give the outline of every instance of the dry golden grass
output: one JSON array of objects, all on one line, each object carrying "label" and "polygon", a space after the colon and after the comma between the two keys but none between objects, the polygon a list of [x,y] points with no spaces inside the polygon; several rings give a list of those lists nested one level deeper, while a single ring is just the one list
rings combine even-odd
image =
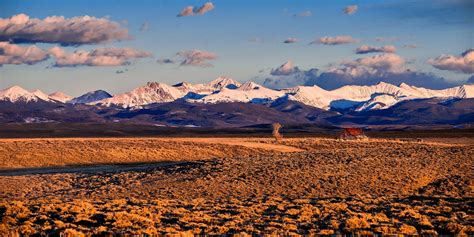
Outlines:
[{"label": "dry golden grass", "polygon": [[262,150],[278,150],[282,152],[300,151],[300,149],[280,145],[255,143],[247,139],[211,138],[92,138],[88,139],[82,138],[69,138],[64,139],[6,139],[0,140],[0,169],[15,168],[48,167],[53,166],[128,163],[156,162],[171,161],[186,161],[201,160],[254,153],[255,149]]},{"label": "dry golden grass", "polygon": [[0,235],[59,234],[74,236],[97,234],[102,235],[114,233],[148,235],[176,234],[181,235],[212,234],[278,234],[282,235],[351,234],[368,235],[375,234],[474,235],[473,212],[474,146],[470,144],[448,144],[379,140],[357,141],[341,141],[329,139],[284,139],[278,145],[271,139],[223,139],[219,140],[183,138],[177,139],[138,139],[86,139],[12,140],[0,142],[0,158],[10,167],[24,167],[58,165],[126,162],[187,161],[170,166],[127,171],[106,171],[87,173],[34,174],[15,176],[0,176]]}]

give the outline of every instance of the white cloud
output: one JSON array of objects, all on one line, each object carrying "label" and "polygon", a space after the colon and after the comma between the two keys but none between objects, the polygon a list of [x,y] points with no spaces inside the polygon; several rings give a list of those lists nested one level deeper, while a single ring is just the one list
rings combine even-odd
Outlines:
[{"label": "white cloud", "polygon": [[33,45],[33,46],[22,47],[22,46],[11,44],[7,42],[0,42],[0,66],[4,64],[27,64],[31,65],[45,60],[49,58],[48,52],[37,47]]},{"label": "white cloud", "polygon": [[372,56],[360,58],[355,60],[350,61],[346,61],[342,63],[343,67],[329,70],[331,72],[346,74],[352,76],[359,76],[363,74],[369,73],[371,74],[389,72],[400,72],[404,70],[405,60],[398,55],[389,53],[390,54],[380,54]]},{"label": "white cloud", "polygon": [[367,45],[362,45],[356,49],[356,53],[359,54],[375,53],[379,52],[388,53],[395,53],[396,51],[396,47],[392,45],[388,45],[380,47],[369,46]]},{"label": "white cloud", "polygon": [[330,45],[335,45],[346,44],[355,43],[359,42],[359,40],[355,39],[350,36],[346,35],[342,35],[344,36],[328,37],[328,36],[320,38],[318,41],[314,41],[310,43],[312,44],[319,43],[321,44]]},{"label": "white cloud", "polygon": [[189,66],[208,67],[212,67],[213,65],[207,61],[214,60],[218,57],[215,53],[199,50],[185,50],[187,51],[182,51],[177,53],[177,57],[178,56],[182,58],[180,65],[185,66]]},{"label": "white cloud", "polygon": [[358,6],[356,5],[349,5],[351,6],[346,6],[343,11],[346,14],[350,15],[356,13],[358,9]]},{"label": "white cloud", "polygon": [[213,10],[215,7],[212,2],[208,2],[206,3],[200,7],[190,6],[185,7],[177,16],[180,17],[189,16],[202,15],[209,11]]},{"label": "white cloud", "polygon": [[63,49],[59,47],[55,46],[49,50],[49,53],[56,58],[54,66],[57,67],[64,67],[87,66],[113,66],[128,65],[132,59],[151,57],[152,55],[151,53],[130,48],[100,48],[89,51],[77,50],[72,53],[68,53]]},{"label": "white cloud", "polygon": [[312,12],[308,10],[306,11],[305,11],[298,13],[293,16],[297,17],[308,17],[312,16]]},{"label": "white cloud", "polygon": [[62,45],[70,45],[93,44],[129,39],[128,30],[124,28],[118,23],[111,21],[106,18],[98,18],[87,16],[83,16],[70,18],[66,18],[62,16],[51,16],[44,19],[31,18],[24,14],[19,14],[8,18],[0,18],[0,41],[8,41],[18,43],[58,43]]},{"label": "white cloud", "polygon": [[272,69],[270,74],[273,75],[289,75],[294,73],[299,72],[299,70],[297,66],[296,68],[291,60],[288,61],[275,69]]},{"label": "white cloud", "polygon": [[470,74],[474,74],[474,49],[470,49],[463,52],[460,56],[446,55],[442,55],[436,58],[429,59],[428,62],[430,64],[434,67],[441,70],[446,70],[461,73]]},{"label": "white cloud", "polygon": [[288,38],[285,40],[284,41],[285,44],[295,43],[299,41],[299,39],[291,37],[289,38]]}]

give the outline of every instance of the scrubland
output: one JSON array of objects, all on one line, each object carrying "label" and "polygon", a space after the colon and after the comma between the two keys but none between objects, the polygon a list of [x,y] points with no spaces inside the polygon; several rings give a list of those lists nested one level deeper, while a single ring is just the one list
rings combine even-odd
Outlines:
[{"label": "scrubland", "polygon": [[[331,139],[284,139],[279,145],[270,139],[239,139],[235,138],[215,139],[175,138],[171,139],[124,138],[120,139],[22,139],[0,141],[0,205],[0,235],[57,235],[72,236],[136,234],[141,235],[263,234],[302,235],[354,234],[365,235],[381,234],[474,235],[474,184],[474,145],[469,143],[455,144],[370,139],[366,141],[343,141]],[[59,172],[48,174],[32,172],[16,176],[11,169],[39,167],[123,163],[131,162],[177,162],[164,166],[124,171],[111,169],[98,172]]]}]

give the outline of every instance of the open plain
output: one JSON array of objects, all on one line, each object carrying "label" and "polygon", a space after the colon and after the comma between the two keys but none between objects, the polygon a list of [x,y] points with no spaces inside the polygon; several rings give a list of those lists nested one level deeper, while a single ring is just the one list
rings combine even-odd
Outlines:
[{"label": "open plain", "polygon": [[474,144],[471,138],[408,140],[375,139],[348,141],[324,138],[288,138],[278,143],[268,138],[80,138],[0,139],[0,235],[58,235],[71,236],[140,234],[145,235],[175,234],[186,235],[215,234],[301,234],[379,234],[474,235]]}]

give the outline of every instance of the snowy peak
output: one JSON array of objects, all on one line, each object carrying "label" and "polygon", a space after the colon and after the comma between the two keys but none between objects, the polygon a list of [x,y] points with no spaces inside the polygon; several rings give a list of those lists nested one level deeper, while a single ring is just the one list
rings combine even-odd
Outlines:
[{"label": "snowy peak", "polygon": [[131,108],[144,105],[155,103],[171,102],[180,98],[187,94],[187,89],[183,87],[176,87],[167,85],[167,84],[155,82],[149,82],[144,86],[136,88],[129,92],[121,94],[95,102],[94,104],[98,104],[102,105],[109,106],[113,105],[125,108]]},{"label": "snowy peak", "polygon": [[271,73],[273,75],[289,75],[298,71],[300,70],[298,68],[294,66],[293,62],[290,60],[288,60],[288,61],[281,65],[277,68],[272,70]]},{"label": "snowy peak", "polygon": [[237,90],[244,91],[256,90],[261,89],[269,89],[258,84],[251,81],[248,81],[237,88]]},{"label": "snowy peak", "polygon": [[78,97],[74,98],[67,103],[76,104],[86,104],[91,103],[102,100],[106,98],[109,98],[113,96],[108,93],[108,92],[102,90],[98,90],[90,92],[89,92],[85,94]]},{"label": "snowy peak", "polygon": [[4,101],[15,102],[35,102],[42,99],[37,96],[33,93],[19,86],[13,86],[6,89],[0,91],[0,100]]},{"label": "snowy peak", "polygon": [[50,101],[51,100],[49,96],[47,94],[40,90],[38,89],[36,89],[31,92],[31,93],[36,96],[42,100],[46,101]]},{"label": "snowy peak", "polygon": [[330,91],[332,94],[345,97],[349,99],[360,101],[367,100],[371,98],[372,94],[388,94],[402,96],[402,94],[399,87],[385,82],[381,82],[377,84],[369,86],[344,86],[340,88]]},{"label": "snowy peak", "polygon": [[73,97],[66,94],[62,92],[55,92],[48,95],[51,100],[57,101],[62,103],[66,103],[72,99],[73,99]]},{"label": "snowy peak", "polygon": [[94,104],[99,104],[107,106],[113,105],[125,108],[132,108],[154,103],[161,103],[174,101],[183,98],[200,98],[221,91],[221,90],[234,89],[241,85],[240,83],[230,78],[224,77],[218,77],[218,78],[206,84],[198,84],[194,85],[186,82],[182,82],[171,86],[165,83],[153,82],[149,82],[144,86],[136,88],[129,92],[116,95],[111,98],[105,99],[97,102]]},{"label": "snowy peak", "polygon": [[163,103],[170,102],[180,99],[184,99],[190,102],[203,103],[224,103],[231,102],[254,103],[270,103],[280,98],[299,102],[311,106],[327,110],[338,109],[362,111],[388,108],[402,101],[417,99],[440,98],[474,98],[474,85],[464,85],[440,90],[436,90],[413,86],[403,83],[398,86],[382,82],[375,85],[363,86],[353,85],[345,86],[332,90],[326,90],[316,86],[300,86],[279,90],[270,89],[251,81],[242,84],[230,78],[220,77],[208,83],[202,84],[181,83],[171,86],[165,83],[149,82],[145,85],[124,93],[113,96],[102,90],[93,91],[72,99],[69,95],[59,92],[48,95],[39,90],[29,91],[18,86],[14,86],[0,91],[0,100],[14,102],[20,102],[41,101],[112,106],[118,106],[124,108],[133,108],[155,103]]},{"label": "snowy peak", "polygon": [[232,79],[227,77],[221,76],[212,81],[205,85],[216,90],[221,90],[225,88],[232,89],[234,89],[242,85],[238,82]]},{"label": "snowy peak", "polygon": [[222,90],[204,97],[192,102],[205,103],[209,103],[213,104],[220,103],[236,102],[251,103],[258,103],[258,104],[271,102],[285,95],[285,92],[281,91],[273,90],[262,86],[250,81],[243,84],[236,89],[229,89],[225,88]]},{"label": "snowy peak", "polygon": [[431,98],[436,97],[445,98],[449,97],[466,98],[474,98],[474,85],[465,85],[444,89],[438,90],[428,89],[420,87],[411,86],[407,84],[403,83],[400,84],[400,88],[405,95],[410,97],[417,98]]},{"label": "snowy peak", "polygon": [[358,106],[355,110],[357,111],[378,110],[382,109],[386,109],[392,106],[400,101],[400,99],[393,95],[385,94],[376,94],[369,100],[365,102]]}]

